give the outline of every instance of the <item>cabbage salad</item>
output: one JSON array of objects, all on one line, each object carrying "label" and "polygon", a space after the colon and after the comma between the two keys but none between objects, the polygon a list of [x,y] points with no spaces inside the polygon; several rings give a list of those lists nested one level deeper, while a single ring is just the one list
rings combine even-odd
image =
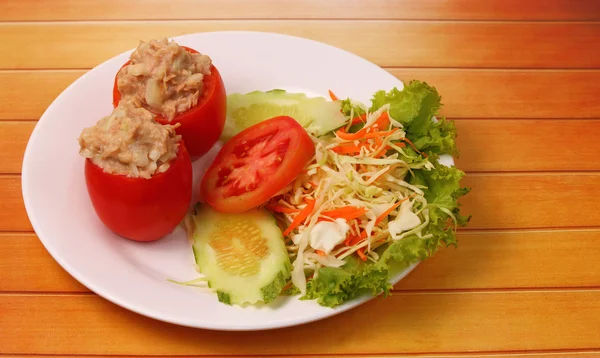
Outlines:
[{"label": "cabbage salad", "polygon": [[343,126],[320,136],[312,136],[316,148],[315,155],[302,174],[265,204],[265,208],[274,214],[283,232],[286,246],[293,267],[290,280],[283,292],[289,295],[300,294],[302,299],[316,299],[320,305],[334,307],[364,293],[389,295],[391,288],[390,278],[401,269],[431,256],[442,246],[457,245],[455,229],[466,225],[471,217],[460,215],[457,199],[468,193],[469,188],[461,188],[459,181],[465,174],[455,167],[439,164],[440,154],[458,155],[455,142],[456,130],[452,121],[434,119],[441,105],[441,98],[435,89],[424,82],[412,81],[401,90],[379,91],[373,95],[370,106],[348,99],[339,102],[346,121]]}]

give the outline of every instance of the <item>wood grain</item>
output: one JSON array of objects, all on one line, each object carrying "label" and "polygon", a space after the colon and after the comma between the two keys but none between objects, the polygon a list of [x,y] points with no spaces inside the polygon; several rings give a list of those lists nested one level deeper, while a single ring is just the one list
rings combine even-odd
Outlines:
[{"label": "wood grain", "polygon": [[[466,171],[531,171],[535,170],[552,171],[587,170],[600,170],[600,162],[589,158],[600,157],[600,120],[468,120],[460,119],[455,121],[458,132],[457,144],[460,150],[460,155],[457,159],[456,166]],[[27,142],[36,122],[0,122],[0,173],[20,173],[23,155]],[[531,141],[531,133],[535,133],[544,140]],[[527,160],[507,160],[507,158],[519,158],[520,156]]]},{"label": "wood grain", "polygon": [[[465,120],[461,119],[455,121],[457,128],[457,145],[460,151],[460,155],[456,160],[457,167],[467,171],[571,171],[600,170],[600,161],[589,159],[600,157],[600,120],[521,120],[517,119],[487,120]],[[532,133],[536,135],[532,140]]]},{"label": "wood grain", "polygon": [[[600,102],[596,100],[600,95],[600,71],[594,70],[490,70],[456,69],[386,68],[389,72],[405,82],[415,79],[423,80],[436,87],[442,97],[443,105],[441,115],[454,118],[600,118]],[[0,71],[0,83],[9,83],[13,85],[0,87],[0,119],[15,120],[28,119],[38,119],[54,99],[72,82],[85,73],[85,70],[58,70],[36,71]],[[333,89],[343,97],[344,89]],[[27,96],[35,92],[37,96]]]},{"label": "wood grain", "polygon": [[20,176],[0,176],[0,231],[31,231],[32,227],[25,210],[21,192]]},{"label": "wood grain", "polygon": [[[467,229],[496,229],[599,226],[600,220],[600,213],[597,202],[591,199],[600,195],[600,173],[547,173],[477,174],[471,173],[464,179],[462,185],[472,188],[472,192],[463,199],[463,212],[475,214]],[[0,175],[0,231],[30,231],[31,227],[21,199],[20,176]]]},{"label": "wood grain", "polygon": [[22,164],[23,156],[28,140],[35,126],[35,122],[0,122],[0,173],[20,173]]},{"label": "wood grain", "polygon": [[[435,256],[420,264],[410,275],[395,286],[396,290],[406,291],[419,290],[451,290],[507,288],[516,289],[565,287],[600,287],[600,260],[596,260],[600,255],[600,230],[561,230],[552,231],[462,232],[458,235],[459,247],[440,250]],[[20,234],[6,233],[0,235],[0,272],[4,272],[3,279],[0,283],[0,292],[89,292],[58,265],[47,252],[35,234]],[[560,265],[557,265],[557,257],[561,257]],[[578,253],[565,255],[570,252]]]},{"label": "wood grain", "polygon": [[560,0],[542,1],[496,0],[481,1],[473,0],[456,0],[452,1],[436,0],[381,0],[371,1],[367,7],[359,1],[348,1],[340,0],[285,2],[274,0],[252,0],[248,1],[224,0],[217,2],[206,0],[179,0],[166,2],[159,0],[132,0],[125,2],[114,0],[99,2],[92,0],[55,0],[51,3],[43,0],[5,0],[0,3],[0,21],[80,20],[181,19],[264,19],[300,19],[304,18],[321,19],[416,19],[453,20],[600,20],[600,6],[595,0]]},{"label": "wood grain", "polygon": [[584,70],[571,71],[551,70],[546,71],[534,70],[487,70],[457,69],[391,68],[387,70],[404,82],[416,79],[425,81],[436,88],[442,97],[443,107],[440,115],[457,118],[600,118],[600,104],[597,99],[600,95],[600,71]]},{"label": "wood grain", "polygon": [[0,262],[0,271],[4,273],[0,285],[0,291],[41,292],[91,292],[73,278],[51,257],[35,234],[27,233],[2,233],[0,237],[0,254],[3,258]]},{"label": "wood grain", "polygon": [[[0,295],[0,327],[4,328],[0,341],[1,352],[8,354],[95,354],[158,355],[165,354],[224,355],[313,354],[354,354],[367,351],[372,354],[421,352],[475,352],[596,348],[600,338],[597,328],[600,324],[600,290],[582,290],[578,291],[555,291],[463,293],[397,293],[386,299],[379,298],[347,312],[316,323],[267,332],[226,332],[199,330],[167,324],[132,313],[96,296],[86,295]],[[349,322],[363,322],[364,330]],[[369,317],[367,326],[364,317]]]},{"label": "wood grain", "polygon": [[463,185],[472,188],[471,193],[464,198],[463,202],[465,212],[473,214],[473,219],[469,225],[469,229],[520,228],[597,226],[600,221],[600,214],[598,203],[592,199],[600,194],[600,173],[542,173],[520,174],[492,174],[469,174],[463,181]]},{"label": "wood grain", "polygon": [[83,74],[86,71],[0,71],[0,83],[11,85],[0,86],[0,108],[2,108],[0,115],[0,119],[7,119],[11,120],[20,119],[38,119],[57,96],[70,84]]},{"label": "wood grain", "polygon": [[600,68],[600,50],[596,43],[600,33],[600,23],[590,22],[491,22],[487,23],[473,22],[374,21],[271,20],[267,21],[247,20],[207,20],[203,21],[167,21],[91,23],[0,23],[0,48],[19,48],[19,51],[7,51],[0,58],[0,69],[51,68],[87,68],[92,67],[123,51],[135,47],[140,39],[180,35],[197,32],[229,30],[246,30],[274,32],[305,37],[327,43],[355,53],[381,66],[541,68]]},{"label": "wood grain", "polygon": [[[590,230],[521,231],[485,232],[459,232],[458,238],[459,242],[458,248],[446,248],[420,265],[408,276],[395,286],[396,290],[486,289],[503,288],[584,287],[600,287],[600,263],[593,262],[600,253],[600,231]],[[573,255],[565,255],[569,252],[578,253]],[[562,257],[558,266],[557,257]]]}]

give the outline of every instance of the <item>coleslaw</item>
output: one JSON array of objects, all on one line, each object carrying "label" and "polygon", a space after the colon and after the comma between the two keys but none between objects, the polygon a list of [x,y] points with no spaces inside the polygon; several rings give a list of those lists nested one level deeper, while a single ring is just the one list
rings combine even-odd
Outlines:
[{"label": "coleslaw", "polygon": [[456,245],[455,229],[467,224],[470,217],[460,215],[457,200],[470,190],[459,186],[459,181],[465,174],[453,166],[447,167],[439,164],[439,154],[457,154],[454,138],[456,134],[454,124],[444,119],[437,121],[434,117],[441,105],[441,98],[435,89],[423,82],[413,81],[402,90],[380,91],[374,95],[370,107],[350,99],[342,101],[342,110],[348,120],[343,127],[320,137],[312,137],[316,148],[315,155],[300,176],[277,194],[264,207],[274,213],[284,231],[288,252],[293,263],[292,279],[285,292],[289,294],[301,294],[303,299],[317,299],[320,304],[334,307],[366,291],[389,294],[391,265],[402,268],[433,255],[440,246]]}]

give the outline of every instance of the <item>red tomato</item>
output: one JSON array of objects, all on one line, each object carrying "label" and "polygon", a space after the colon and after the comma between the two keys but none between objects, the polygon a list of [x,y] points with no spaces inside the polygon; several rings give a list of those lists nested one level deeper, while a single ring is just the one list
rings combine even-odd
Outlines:
[{"label": "red tomato", "polygon": [[204,176],[201,185],[201,195],[206,202],[218,211],[230,213],[242,212],[261,205],[296,178],[303,170],[315,153],[315,148],[311,139],[302,126],[291,117],[281,116],[261,122],[242,131],[227,142],[220,151]]},{"label": "red tomato", "polygon": [[167,171],[153,175],[150,179],[140,178],[130,178],[126,176],[107,173],[87,158],[85,166],[85,173],[87,189],[95,211],[99,218],[107,227],[120,236],[137,241],[152,241],[157,240],[170,233],[181,221],[185,215],[190,205],[192,193],[192,167],[189,155],[185,146],[181,143],[176,157]]},{"label": "red tomato", "polygon": [[[222,133],[226,118],[226,94],[225,87],[220,74],[216,67],[212,65],[211,70],[211,75],[205,76],[203,80],[204,86],[203,93],[197,104],[183,113],[179,113],[171,122],[161,115],[156,116],[156,121],[162,124],[173,124],[180,123],[180,126],[176,129],[176,133],[182,136],[192,160],[196,160],[209,151],[218,140]],[[121,95],[118,89],[117,82],[117,76],[115,76],[113,91],[113,104],[115,108],[121,99]],[[196,53],[199,51],[183,46],[188,52]],[[129,65],[130,61],[127,61],[123,66]]]}]

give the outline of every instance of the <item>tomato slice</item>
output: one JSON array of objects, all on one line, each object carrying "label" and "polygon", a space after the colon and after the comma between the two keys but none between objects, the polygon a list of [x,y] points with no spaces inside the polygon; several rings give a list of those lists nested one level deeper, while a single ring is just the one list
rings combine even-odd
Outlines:
[{"label": "tomato slice", "polygon": [[228,141],[222,148],[202,179],[201,186],[201,195],[206,202],[218,211],[229,213],[243,212],[258,206],[264,203],[298,176],[314,155],[315,149],[313,142],[302,126],[292,118],[287,116],[279,116],[267,120],[245,129]]},{"label": "tomato slice", "polygon": [[192,167],[189,155],[184,144],[180,143],[177,157],[172,161],[168,170],[154,175],[150,179],[140,178],[132,178],[122,175],[107,173],[90,160],[86,158],[85,173],[87,189],[96,214],[109,229],[118,235],[136,241],[153,241],[161,238],[173,231],[186,214],[191,202],[192,192]]},{"label": "tomato slice", "polygon": [[[213,65],[211,68],[211,75],[205,76],[203,80],[204,87],[202,95],[195,106],[182,113],[179,113],[172,121],[168,121],[163,115],[157,115],[154,119],[161,124],[181,124],[176,130],[177,134],[181,135],[185,142],[192,161],[196,160],[209,151],[218,140],[222,133],[226,119],[226,92],[224,84],[218,69]],[[116,107],[121,99],[121,95],[118,89],[117,82],[117,76],[115,75],[113,90],[113,106]],[[181,46],[191,53],[197,53],[198,51],[185,46]],[[127,66],[131,61],[127,61],[121,68]]]}]

